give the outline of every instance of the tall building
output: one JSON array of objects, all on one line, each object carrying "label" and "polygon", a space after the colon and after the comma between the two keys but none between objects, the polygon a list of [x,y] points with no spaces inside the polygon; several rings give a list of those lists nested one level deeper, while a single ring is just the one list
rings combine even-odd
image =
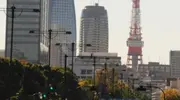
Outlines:
[{"label": "tall building", "polygon": [[[50,17],[49,21],[51,26],[50,27],[53,31],[57,31],[52,33],[51,56],[51,64],[53,65],[64,66],[64,54],[71,55],[72,51],[71,50],[71,44],[72,42],[76,43],[76,22],[75,11],[74,0],[50,0],[50,11],[49,13]],[[69,31],[73,34],[69,35],[65,34],[65,30],[66,31]],[[71,62],[71,58],[69,56],[68,62]],[[60,43],[60,46],[57,46],[54,44],[59,43]],[[64,32],[60,32],[60,31],[64,31]],[[75,47],[74,49],[76,49]]]},{"label": "tall building", "polygon": [[4,50],[0,50],[0,57],[4,57]]},{"label": "tall building", "polygon": [[170,51],[170,63],[171,77],[174,78],[179,78],[180,76],[180,51]]},{"label": "tall building", "polygon": [[[83,9],[81,18],[80,35],[80,43],[79,48],[80,46],[80,51],[78,52],[108,52],[108,19],[107,10],[102,6],[97,5],[99,4],[95,4],[95,6],[87,6]],[[92,44],[91,45],[90,47],[85,46],[88,44]]]},{"label": "tall building", "polygon": [[[45,36],[40,35],[40,31],[45,29],[45,24],[46,21],[48,21],[47,18],[44,18],[45,14],[46,16],[46,11],[44,11],[40,8],[42,7],[46,8],[46,4],[45,0],[7,0],[7,8],[11,8],[13,4],[16,8],[15,13],[14,24],[13,22],[14,27],[13,41],[13,48],[12,52],[13,58],[20,59],[24,59],[32,63],[47,63],[47,53],[48,49],[46,45],[48,44],[44,42],[47,40],[43,37]],[[10,44],[11,46],[11,26],[12,24],[11,19],[12,21],[11,15],[12,11],[11,10],[7,10],[6,29],[6,39],[5,56],[8,57],[10,56],[11,49]],[[33,9],[38,9],[43,11],[37,12],[33,12],[32,8]],[[37,32],[34,34],[30,34],[30,32],[29,31],[33,30]],[[42,23],[44,26],[44,27],[40,27]]]}]

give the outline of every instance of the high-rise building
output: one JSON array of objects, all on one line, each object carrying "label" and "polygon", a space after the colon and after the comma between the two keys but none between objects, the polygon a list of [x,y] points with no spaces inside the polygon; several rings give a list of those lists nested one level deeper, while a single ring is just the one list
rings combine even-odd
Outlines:
[{"label": "high-rise building", "polygon": [[[14,26],[13,42],[13,50],[12,54],[13,58],[20,59],[24,59],[32,63],[47,63],[47,53],[48,49],[47,46],[47,42],[44,35],[40,35],[40,31],[46,29],[47,25],[45,25],[46,21],[48,21],[47,18],[44,18],[46,14],[47,13],[45,9],[42,9],[43,7],[46,8],[46,0],[7,0],[7,8],[11,8],[14,5],[16,7],[15,14],[14,22],[13,24],[11,20],[12,20],[11,15],[12,11],[9,9],[7,10],[6,29],[6,40],[5,55],[6,57],[10,57],[11,47],[11,30],[12,26],[11,28],[12,23]],[[30,34],[30,31],[33,30],[37,32],[34,34]],[[39,12],[34,12],[33,9],[38,9],[41,11]],[[41,25],[42,24],[45,26],[41,27]]]},{"label": "high-rise building", "polygon": [[180,76],[180,51],[170,51],[170,63],[171,77],[174,78],[179,78]]},{"label": "high-rise building", "polygon": [[[80,46],[80,51],[78,52],[108,52],[108,19],[107,10],[102,6],[97,5],[99,4],[95,4],[95,6],[87,6],[83,9],[81,18],[80,35],[80,43],[79,48]],[[92,45],[88,47],[87,44],[91,44]]]},{"label": "high-rise building", "polygon": [[[50,11],[49,13],[50,17],[49,21],[51,26],[49,27],[53,30],[51,31],[57,31],[52,33],[52,37],[51,52],[51,65],[65,66],[64,65],[64,54],[71,55],[72,51],[71,50],[71,44],[72,42],[76,43],[76,20],[75,11],[74,0],[50,0]],[[69,31],[73,34],[69,35],[65,34],[66,31]],[[55,44],[57,43],[60,43],[60,46],[57,47]],[[71,62],[71,58],[69,56],[68,62]],[[64,31],[65,32],[60,32],[60,31]],[[75,47],[74,49],[76,49]]]},{"label": "high-rise building", "polygon": [[4,57],[4,50],[0,50],[0,57]]}]

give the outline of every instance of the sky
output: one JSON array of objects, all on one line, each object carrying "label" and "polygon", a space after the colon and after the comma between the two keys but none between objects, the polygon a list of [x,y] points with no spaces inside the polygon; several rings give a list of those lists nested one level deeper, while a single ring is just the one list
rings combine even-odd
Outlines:
[{"label": "sky", "polygon": [[[169,62],[169,51],[172,50],[180,50],[180,16],[180,8],[179,3],[180,5],[180,0],[141,0],[141,19],[142,35],[144,43],[143,52],[143,60],[145,64],[149,61],[157,61],[163,64],[168,64]],[[108,13],[109,27],[109,52],[118,53],[118,55],[122,57],[122,62],[126,64],[127,52],[128,49],[126,43],[127,39],[129,36],[131,17],[132,1],[130,0],[99,0],[99,6],[100,5],[103,6],[107,9]],[[81,12],[82,10],[85,6],[94,4],[94,2],[98,1],[98,0],[75,0],[76,13],[77,25],[77,42],[79,38],[79,31]],[[2,10],[0,13],[0,45],[0,49],[4,49],[5,45],[5,19],[6,15]],[[0,8],[2,8],[6,7],[6,0],[0,0]]]}]

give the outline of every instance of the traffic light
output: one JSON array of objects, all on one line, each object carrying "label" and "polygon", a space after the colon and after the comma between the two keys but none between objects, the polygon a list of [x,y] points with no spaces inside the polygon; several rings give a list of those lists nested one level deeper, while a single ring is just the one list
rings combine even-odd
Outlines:
[{"label": "traffic light", "polygon": [[54,89],[54,88],[52,84],[49,84],[49,88],[52,92]]},{"label": "traffic light", "polygon": [[51,91],[55,89],[51,86],[50,89]]},{"label": "traffic light", "polygon": [[42,95],[44,99],[45,98],[48,96],[45,94]]}]

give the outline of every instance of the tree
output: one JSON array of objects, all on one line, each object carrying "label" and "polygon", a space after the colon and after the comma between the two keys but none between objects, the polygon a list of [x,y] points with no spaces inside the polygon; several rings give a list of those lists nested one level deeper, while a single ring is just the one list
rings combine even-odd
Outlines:
[{"label": "tree", "polygon": [[[168,100],[180,100],[180,91],[176,89],[167,89],[163,90],[165,94],[165,99]],[[161,100],[164,100],[164,94],[162,92],[160,95]]]},{"label": "tree", "polygon": [[[101,97],[108,98],[111,96],[118,98],[139,98],[141,100],[148,100],[148,97],[145,95],[137,91],[136,91],[130,87],[124,82],[123,81],[118,79],[118,74],[115,70],[114,75],[115,76],[113,76],[112,69],[108,68],[110,69],[107,68],[106,70],[104,69],[99,69],[96,74],[96,82],[98,87],[98,91],[102,92],[101,93]],[[113,79],[114,77],[114,82],[113,84]]]},{"label": "tree", "polygon": [[[60,67],[56,67],[44,66],[36,64],[31,64],[24,60],[20,60],[20,61],[13,59],[13,62],[10,66],[10,60],[7,58],[0,58],[0,94],[1,92],[0,99],[4,100],[8,99],[12,97],[13,100],[20,98],[23,100],[32,100],[34,96],[33,95],[38,93],[39,92],[40,92],[47,95],[48,96],[53,97],[55,96],[51,96],[57,93],[58,97],[65,96],[63,95],[67,94],[66,97],[70,100],[75,100],[73,99],[80,100],[86,100],[86,95],[83,90],[79,88],[77,76],[74,73],[73,75],[71,71],[68,67],[66,74],[67,81],[66,79],[66,84],[65,86],[64,77],[64,68]],[[50,83],[53,87],[53,91],[50,91],[49,86]]]},{"label": "tree", "polygon": [[20,62],[14,59],[13,58],[12,64],[10,64],[10,60],[9,59],[1,58],[0,59],[0,95],[1,93],[0,98],[4,100],[11,96],[15,95],[16,93],[17,92],[18,92],[21,87],[21,84],[22,80],[21,82],[23,72],[22,67],[23,67]]},{"label": "tree", "polygon": [[[99,86],[99,91],[101,91],[101,93],[105,93],[106,94],[111,91],[112,91],[113,87],[113,84],[115,88],[116,84],[117,82],[118,84],[118,73],[115,71],[113,76],[112,69],[108,68],[110,69],[107,68],[105,69],[99,69],[96,73],[96,81],[98,88]],[[114,84],[113,82],[114,79]]]}]

